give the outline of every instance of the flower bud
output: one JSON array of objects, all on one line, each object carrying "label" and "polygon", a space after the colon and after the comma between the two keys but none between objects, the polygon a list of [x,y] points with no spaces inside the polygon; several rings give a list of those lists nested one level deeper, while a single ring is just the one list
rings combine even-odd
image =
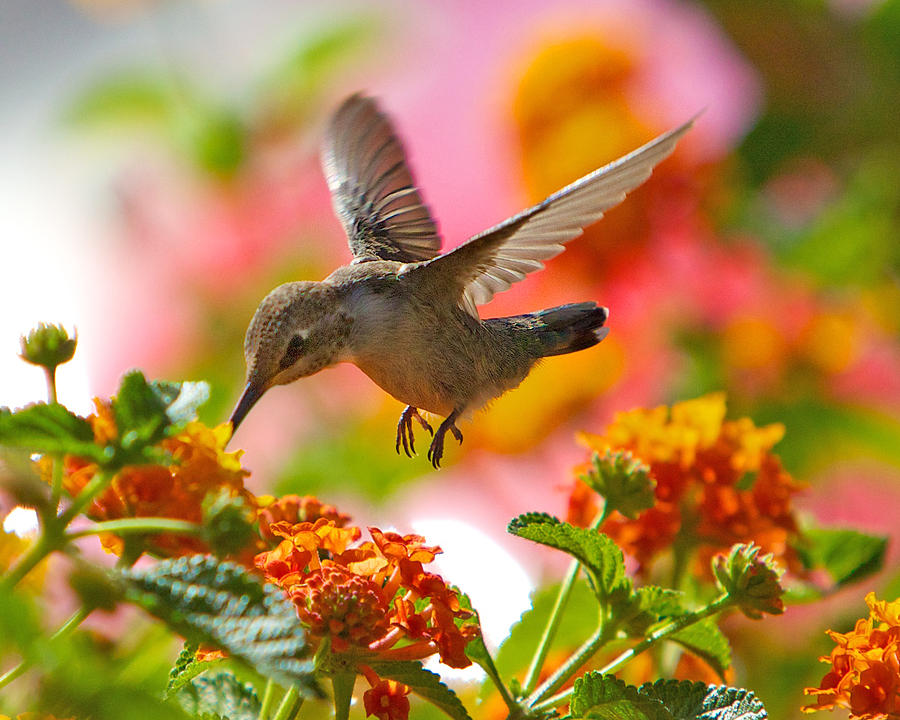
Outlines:
[{"label": "flower bud", "polygon": [[650,475],[650,468],[627,451],[613,451],[607,450],[603,456],[595,452],[592,457],[592,467],[588,474],[580,478],[591,488],[606,499],[608,511],[615,510],[631,520],[643,511],[654,506],[655,500],[655,481]]},{"label": "flower bud", "polygon": [[784,591],[779,582],[783,571],[777,567],[772,554],[759,556],[761,547],[751,544],[735,544],[728,555],[720,554],[714,557],[712,567],[718,585],[741,610],[750,619],[760,619],[764,613],[779,614],[784,613],[784,605],[781,597]]},{"label": "flower bud", "polygon": [[21,339],[21,350],[20,357],[27,362],[53,370],[59,365],[68,361],[73,357],[77,343],[77,334],[70,338],[65,328],[59,325],[41,323]]}]

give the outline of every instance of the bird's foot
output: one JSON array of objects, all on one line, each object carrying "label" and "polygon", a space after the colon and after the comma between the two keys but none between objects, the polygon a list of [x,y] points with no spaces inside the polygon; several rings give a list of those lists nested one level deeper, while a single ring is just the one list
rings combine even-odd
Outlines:
[{"label": "bird's foot", "polygon": [[396,451],[399,455],[401,443],[407,456],[411,457],[415,454],[414,439],[412,424],[413,419],[417,420],[419,424],[433,436],[434,432],[430,424],[419,414],[418,409],[412,406],[407,406],[401,415],[397,426]]},{"label": "bird's foot", "polygon": [[441,423],[435,434],[428,451],[428,458],[435,469],[439,469],[441,460],[443,456],[445,434],[450,431],[459,444],[461,445],[463,441],[463,436],[461,432],[455,425],[455,421],[459,415],[459,411],[455,411]]}]

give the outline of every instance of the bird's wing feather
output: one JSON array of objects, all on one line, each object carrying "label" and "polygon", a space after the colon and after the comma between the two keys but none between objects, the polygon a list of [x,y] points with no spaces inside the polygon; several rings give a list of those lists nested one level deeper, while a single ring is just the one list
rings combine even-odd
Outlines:
[{"label": "bird's wing feather", "polygon": [[441,241],[436,224],[415,185],[412,174],[407,165],[404,149],[389,120],[380,110],[373,99],[356,94],[343,102],[331,118],[327,128],[322,150],[322,164],[332,197],[335,211],[346,231],[351,249],[357,261],[376,259],[415,262],[431,259],[439,253]]},{"label": "bird's wing feather", "polygon": [[456,248],[426,263],[422,268],[434,282],[450,283],[460,306],[477,319],[477,306],[488,302],[496,293],[504,291],[530,273],[543,268],[543,261],[564,251],[563,244],[580,235],[584,228],[599,220],[606,211],[620,203],[629,192],[641,184],[650,176],[655,165],[672,153],[678,141],[693,124],[693,120],[660,136],[627,155],[585,176],[550,196],[542,202],[475,236]]}]

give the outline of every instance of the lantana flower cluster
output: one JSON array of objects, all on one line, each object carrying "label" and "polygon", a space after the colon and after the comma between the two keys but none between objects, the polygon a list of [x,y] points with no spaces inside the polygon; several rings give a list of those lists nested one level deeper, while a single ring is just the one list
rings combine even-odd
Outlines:
[{"label": "lantana flower cluster", "polygon": [[[329,513],[316,518],[308,510],[309,503],[314,501],[288,496],[272,503],[261,512],[260,526],[276,543],[273,548],[256,556],[255,563],[269,581],[281,586],[293,601],[300,616],[315,635],[330,638],[333,650],[338,652],[366,650],[377,653],[380,659],[418,659],[435,654],[449,667],[462,668],[472,664],[464,652],[465,646],[478,632],[477,625],[468,622],[475,614],[461,606],[458,592],[446,584],[440,576],[423,568],[441,552],[439,547],[426,545],[424,537],[385,532],[373,527],[368,529],[372,540],[361,541],[361,528],[346,525],[346,516]],[[285,507],[305,508],[305,521],[294,521],[289,518],[267,523],[269,517],[285,517]]]},{"label": "lantana flower cluster", "polygon": [[[695,566],[699,573],[708,574],[711,557],[736,543],[752,541],[787,567],[795,569],[799,566],[789,540],[799,531],[791,500],[801,488],[784,469],[771,448],[783,437],[784,428],[780,423],[757,427],[751,419],[725,420],[726,408],[725,395],[716,393],[668,407],[641,408],[618,414],[601,435],[581,434],[581,441],[597,453],[624,450],[648,465],[655,484],[655,505],[632,520],[614,511],[600,528],[638,562],[641,571],[646,572],[654,559],[677,543],[697,549]],[[586,526],[596,513],[596,495],[580,480],[574,487],[569,504],[569,521]]]},{"label": "lantana flower cluster", "polygon": [[423,568],[442,551],[417,535],[402,535],[373,527],[367,528],[372,540],[361,541],[362,531],[349,523],[349,517],[313,498],[286,496],[267,505],[259,514],[261,535],[270,539],[273,548],[257,555],[254,563],[268,581],[282,587],[295,606],[299,617],[315,639],[329,639],[331,651],[352,664],[367,678],[371,687],[363,696],[367,713],[386,720],[405,718],[409,707],[406,685],[380,679],[370,666],[377,661],[422,659],[436,655],[449,667],[462,668],[472,665],[465,653],[466,644],[481,633],[475,614],[462,605],[459,594],[438,575]]},{"label": "lantana flower cluster", "polygon": [[865,599],[870,611],[868,619],[859,619],[850,633],[827,632],[837,645],[829,655],[821,657],[821,661],[832,665],[817,688],[805,688],[805,694],[816,696],[816,704],[803,708],[807,712],[838,707],[850,709],[850,717],[862,720],[900,719],[900,599],[890,602],[878,600],[874,592],[870,592]]}]

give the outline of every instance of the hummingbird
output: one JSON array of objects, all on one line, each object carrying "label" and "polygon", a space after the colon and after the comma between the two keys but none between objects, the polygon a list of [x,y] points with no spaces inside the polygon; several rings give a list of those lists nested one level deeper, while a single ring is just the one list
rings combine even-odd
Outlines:
[{"label": "hummingbird", "polygon": [[[564,246],[645,181],[692,125],[690,121],[576,181],[529,208],[442,254],[439,229],[415,182],[400,139],[391,122],[372,98],[356,93],[342,103],[327,122],[321,156],[336,215],[345,229],[354,259],[321,281],[294,281],[277,286],[259,303],[245,336],[246,385],[230,419],[234,432],[264,392],[342,362],[353,363],[389,394],[406,405],[397,424],[395,450],[415,455],[414,422],[433,436],[426,456],[436,470],[440,466],[448,431],[461,444],[464,438],[455,421],[519,385],[541,358],[579,351],[598,344],[607,334],[608,310],[595,302],[580,302],[509,317],[480,319],[478,308],[564,250]],[[435,431],[419,410],[445,417]]]}]

